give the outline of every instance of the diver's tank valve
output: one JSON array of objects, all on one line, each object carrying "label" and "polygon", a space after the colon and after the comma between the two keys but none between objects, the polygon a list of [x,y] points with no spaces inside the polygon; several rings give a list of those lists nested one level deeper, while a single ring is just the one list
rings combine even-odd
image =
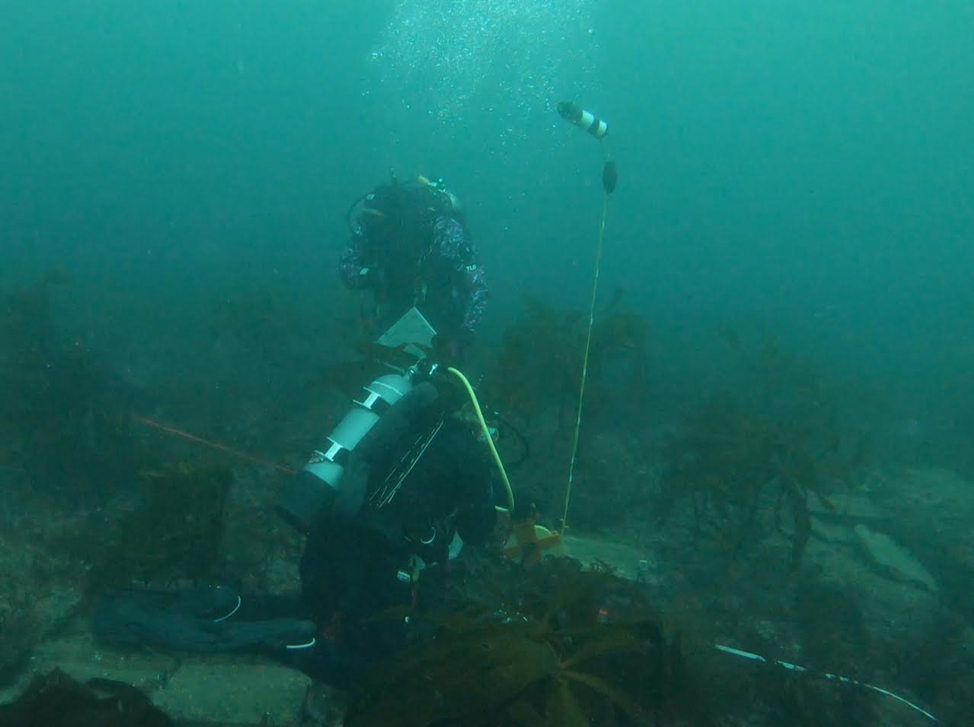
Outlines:
[{"label": "diver's tank valve", "polygon": [[350,454],[375,425],[382,415],[409,393],[420,378],[425,378],[428,372],[415,365],[402,374],[389,374],[378,377],[364,388],[360,399],[353,399],[353,406],[320,446],[314,450],[311,457],[303,469],[289,481],[278,501],[278,510],[282,517],[299,530],[306,532],[317,517],[338,498],[343,474]]},{"label": "diver's tank valve", "polygon": [[566,120],[582,129],[597,139],[601,140],[608,132],[608,127],[607,123],[590,112],[569,101],[563,101],[558,104],[557,109],[559,114]]}]

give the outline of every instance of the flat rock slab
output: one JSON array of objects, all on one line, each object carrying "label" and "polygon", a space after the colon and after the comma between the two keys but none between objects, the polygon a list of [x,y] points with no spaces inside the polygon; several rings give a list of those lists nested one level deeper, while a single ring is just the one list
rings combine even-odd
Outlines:
[{"label": "flat rock slab", "polygon": [[132,685],[149,694],[162,685],[176,662],[173,657],[159,654],[141,653],[105,652],[95,644],[89,634],[75,634],[46,640],[38,645],[31,657],[27,667],[15,683],[0,691],[0,703],[12,702],[20,695],[35,676],[46,675],[58,667],[76,681],[83,682],[95,678],[113,679]]},{"label": "flat rock slab", "polygon": [[868,559],[883,574],[898,580],[923,588],[935,594],[938,590],[936,582],[930,573],[909,551],[898,544],[890,536],[875,532],[860,523],[854,529],[857,540]]},{"label": "flat rock slab", "polygon": [[310,679],[299,672],[258,657],[229,655],[179,656],[150,652],[122,652],[100,647],[87,632],[46,641],[37,648],[26,671],[16,683],[0,692],[0,703],[12,702],[22,693],[34,675],[50,673],[56,666],[80,683],[95,678],[111,679],[136,686],[149,696],[153,703],[177,720],[204,724],[257,725],[267,715],[269,725],[297,723]]},{"label": "flat rock slab", "polygon": [[297,723],[310,679],[299,672],[267,661],[252,659],[239,659],[227,661],[209,656],[198,658],[182,664],[165,688],[151,695],[154,703],[173,717],[183,720],[219,722],[236,724],[257,725],[267,715],[270,725]]},{"label": "flat rock slab", "polygon": [[[814,577],[814,582],[840,593],[848,593],[851,601],[862,614],[863,623],[877,643],[892,644],[894,653],[901,654],[925,648],[926,640],[942,614],[939,594],[905,581],[892,578],[863,557],[854,557],[854,551],[846,544],[829,543],[814,539],[809,542],[804,559],[809,577]],[[847,627],[837,625],[837,634]]]},{"label": "flat rock slab", "polygon": [[813,535],[826,542],[832,543],[849,544],[855,543],[856,539],[852,528],[842,525],[821,520],[816,517],[812,517],[812,531]]},{"label": "flat rock slab", "polygon": [[808,497],[808,504],[811,514],[824,518],[831,518],[840,517],[844,519],[874,521],[882,519],[882,513],[868,496],[857,494],[833,493],[828,496],[828,501],[833,509],[829,509],[816,497]]},{"label": "flat rock slab", "polygon": [[639,564],[642,559],[649,559],[652,568],[654,557],[652,553],[642,551],[632,546],[588,537],[565,536],[562,540],[562,545],[555,551],[556,555],[567,555],[578,560],[588,567],[592,567],[597,561],[605,563],[613,567],[617,576],[633,580],[639,573]]}]

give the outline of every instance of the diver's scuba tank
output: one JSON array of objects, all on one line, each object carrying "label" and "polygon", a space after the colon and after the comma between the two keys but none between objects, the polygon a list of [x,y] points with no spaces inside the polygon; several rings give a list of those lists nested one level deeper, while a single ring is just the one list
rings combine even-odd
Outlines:
[{"label": "diver's scuba tank", "polygon": [[352,407],[331,433],[313,453],[303,470],[292,477],[279,498],[277,509],[284,519],[302,532],[307,532],[316,520],[336,510],[344,510],[344,515],[353,516],[361,506],[364,492],[357,492],[360,483],[343,482],[350,460],[357,454],[355,450],[385,414],[405,400],[419,398],[427,401],[431,395],[423,389],[417,392],[417,385],[425,374],[417,365],[404,372],[380,376],[363,388],[362,399],[354,399]]},{"label": "diver's scuba tank", "polygon": [[558,104],[557,109],[559,114],[566,120],[587,132],[597,139],[601,140],[608,132],[608,127],[607,123],[590,112],[569,101],[563,101]]},{"label": "diver's scuba tank", "polygon": [[437,400],[439,390],[429,381],[438,367],[425,358],[424,348],[429,349],[436,332],[417,309],[411,308],[375,342],[393,354],[405,355],[411,361],[398,366],[387,360],[385,364],[397,372],[380,376],[364,387],[360,399],[353,399],[352,407],[331,433],[313,453],[303,470],[293,476],[284,488],[277,502],[278,513],[290,524],[306,534],[314,524],[323,520],[350,519],[360,511],[364,502],[369,467],[389,449],[417,414]]}]

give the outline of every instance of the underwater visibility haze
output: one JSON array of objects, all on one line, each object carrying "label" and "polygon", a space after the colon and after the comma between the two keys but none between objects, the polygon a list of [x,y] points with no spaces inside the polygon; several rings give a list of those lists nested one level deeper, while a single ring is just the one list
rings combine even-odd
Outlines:
[{"label": "underwater visibility haze", "polygon": [[[445,724],[872,725],[965,724],[974,707],[974,284],[974,3],[953,0],[777,2],[773,0],[363,0],[359,2],[6,1],[0,9],[0,702],[13,703],[33,675],[58,667],[73,679],[106,678],[134,684],[177,721],[231,718],[192,711],[166,684],[193,683],[183,662],[150,667],[167,679],[137,682],[64,647],[109,588],[234,580],[245,592],[277,593],[297,588],[303,540],[272,512],[285,472],[300,468],[372,373],[363,360],[365,299],[342,284],[338,270],[354,207],[375,186],[422,175],[457,196],[489,288],[487,312],[462,365],[484,403],[519,506],[512,517],[560,531],[565,555],[531,569],[476,562],[449,601],[464,617],[438,611],[430,629],[467,646],[452,651],[434,639],[383,665],[357,695],[326,694],[316,713],[292,669],[280,668],[279,723],[324,724],[345,708],[347,724]],[[607,124],[605,136],[574,127],[561,104],[573,104]],[[459,673],[493,675],[476,701]],[[826,672],[889,690],[909,703],[826,676]],[[480,619],[501,611],[517,624],[509,629]],[[422,674],[436,675],[440,697],[424,692]],[[809,671],[761,666],[752,653]],[[571,461],[571,511],[562,520]],[[242,707],[236,723],[257,723]]]}]

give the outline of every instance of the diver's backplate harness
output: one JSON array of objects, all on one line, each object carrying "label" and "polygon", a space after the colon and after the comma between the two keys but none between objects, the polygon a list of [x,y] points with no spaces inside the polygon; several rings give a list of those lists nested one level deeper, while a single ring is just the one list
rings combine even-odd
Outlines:
[{"label": "diver's backplate harness", "polygon": [[445,420],[445,416],[440,416],[435,422],[432,427],[418,434],[402,454],[387,475],[380,486],[374,489],[368,496],[368,503],[374,510],[381,510],[390,504],[398,493],[406,479],[441,429]]}]

